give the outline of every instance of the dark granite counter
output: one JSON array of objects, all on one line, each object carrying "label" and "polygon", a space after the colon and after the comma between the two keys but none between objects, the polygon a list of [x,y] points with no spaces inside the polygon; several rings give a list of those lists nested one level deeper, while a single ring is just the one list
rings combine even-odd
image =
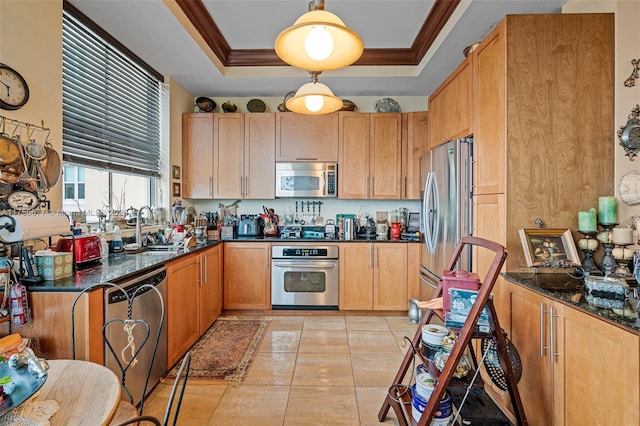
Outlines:
[{"label": "dark granite counter", "polygon": [[167,252],[153,251],[147,251],[139,253],[121,253],[111,254],[105,262],[101,261],[79,268],[77,272],[69,278],[52,281],[43,281],[39,283],[25,283],[28,291],[39,292],[78,292],[91,285],[108,281],[116,283],[126,280],[134,275],[147,271],[176,259],[213,246],[220,243],[220,241],[211,241],[206,244],[193,247],[187,249]]},{"label": "dark granite counter", "polygon": [[[608,321],[622,326],[637,334],[640,334],[640,320],[638,313],[628,309],[621,315],[622,311],[595,307],[586,302],[585,297],[585,287],[582,279],[572,277],[564,273],[540,273],[536,274],[512,272],[508,272],[501,274],[509,281],[526,287],[545,296],[571,306],[588,313],[594,314]],[[638,285],[636,281],[633,280],[628,283],[633,287]]]},{"label": "dark granite counter", "polygon": [[351,240],[330,239],[312,238],[283,238],[275,237],[253,236],[245,236],[241,237],[236,237],[232,239],[225,239],[222,241],[235,242],[244,242],[251,241],[260,242],[287,243],[297,243],[301,242],[322,244],[327,243],[368,243],[372,242],[381,243],[421,243],[421,241],[407,240],[399,239],[401,240],[384,239],[370,238],[372,239],[359,238]]}]

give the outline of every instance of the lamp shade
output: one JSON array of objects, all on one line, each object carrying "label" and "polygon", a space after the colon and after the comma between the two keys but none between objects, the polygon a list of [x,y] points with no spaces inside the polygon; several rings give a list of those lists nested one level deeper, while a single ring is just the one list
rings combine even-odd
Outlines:
[{"label": "lamp shade", "polygon": [[312,10],[303,15],[290,27],[282,31],[275,40],[275,50],[278,56],[289,65],[308,71],[323,71],[340,69],[352,64],[362,56],[364,45],[358,34],[346,27],[343,21],[335,15],[323,10]]},{"label": "lamp shade", "polygon": [[316,81],[312,81],[301,86],[293,97],[286,101],[286,106],[289,110],[300,114],[315,115],[327,114],[338,111],[343,105],[343,101],[334,95],[330,89],[325,85]]}]

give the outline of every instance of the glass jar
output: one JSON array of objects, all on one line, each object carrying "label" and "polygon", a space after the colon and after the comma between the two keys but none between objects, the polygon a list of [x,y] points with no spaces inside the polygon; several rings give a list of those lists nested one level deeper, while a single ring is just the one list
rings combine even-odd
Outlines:
[{"label": "glass jar", "polygon": [[[433,360],[434,364],[439,371],[442,372],[445,366],[453,347],[453,344],[444,344],[440,350],[436,354]],[[470,359],[466,354],[462,354],[457,366],[453,373],[453,377],[459,379],[466,377],[472,369],[472,365]]]}]

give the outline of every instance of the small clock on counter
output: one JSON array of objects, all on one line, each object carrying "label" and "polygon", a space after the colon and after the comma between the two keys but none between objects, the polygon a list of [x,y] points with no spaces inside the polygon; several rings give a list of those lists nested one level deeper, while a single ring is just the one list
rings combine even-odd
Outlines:
[{"label": "small clock on counter", "polygon": [[27,83],[23,76],[19,72],[7,65],[0,63],[0,109],[11,110],[15,110],[19,109],[25,105],[29,98],[29,88]]}]

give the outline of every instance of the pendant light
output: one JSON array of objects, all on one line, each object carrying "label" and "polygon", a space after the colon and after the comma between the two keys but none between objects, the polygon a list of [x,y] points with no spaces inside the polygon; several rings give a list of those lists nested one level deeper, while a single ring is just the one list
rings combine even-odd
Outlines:
[{"label": "pendant light", "polygon": [[296,20],[294,25],[282,31],[275,40],[275,52],[285,63],[304,70],[323,71],[340,69],[351,65],[361,57],[364,48],[362,40],[357,33],[345,26],[344,22],[335,15],[324,10],[324,0],[312,0],[309,4],[309,11]]},{"label": "pendant light", "polygon": [[292,98],[286,100],[286,106],[288,110],[301,114],[312,115],[320,115],[335,112],[342,108],[343,102],[340,98],[336,97],[326,85],[318,82],[318,76],[319,72],[311,72],[312,81],[301,86]]}]

